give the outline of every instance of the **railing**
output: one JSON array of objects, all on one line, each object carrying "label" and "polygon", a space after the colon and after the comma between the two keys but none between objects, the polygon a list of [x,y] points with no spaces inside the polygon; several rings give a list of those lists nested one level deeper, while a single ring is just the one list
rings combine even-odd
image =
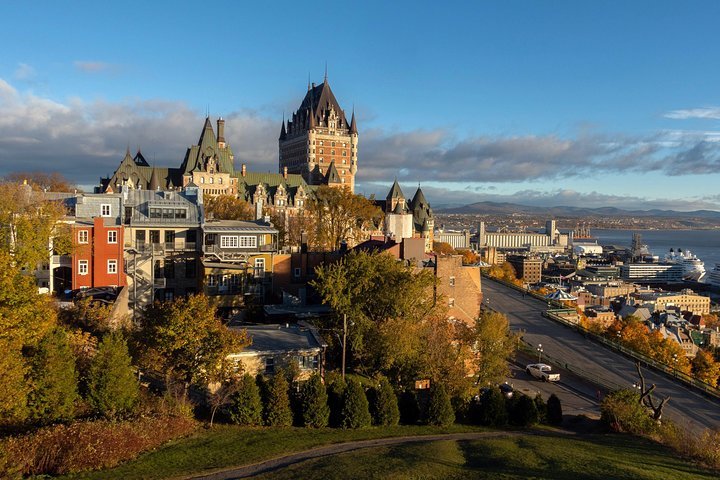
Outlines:
[{"label": "railing", "polygon": [[71,256],[67,255],[52,255],[51,259],[51,263],[56,266],[71,266],[72,262]]},{"label": "railing", "polygon": [[234,285],[230,286],[207,286],[206,291],[207,295],[238,295],[243,293],[243,288],[239,285]]},{"label": "railing", "polygon": [[[584,327],[578,323],[572,322],[548,309],[543,315],[547,318],[551,319],[577,331],[587,337],[634,360],[674,378],[688,386],[695,388],[710,396],[720,399],[720,389],[694,378],[674,368],[649,357],[641,353],[623,346],[619,342],[610,340]],[[533,297],[547,303],[548,307],[554,306],[560,309],[565,309],[565,306],[558,302],[552,301],[532,292],[527,292],[523,288],[505,281],[490,277],[484,274],[485,277],[516,290],[524,292]]]},{"label": "railing", "polygon": [[166,251],[196,251],[197,247],[197,243],[193,242],[166,242],[162,243],[144,242],[125,242],[125,249],[133,249],[140,253],[151,253],[161,255]]},{"label": "railing", "polygon": [[241,254],[257,252],[274,252],[276,249],[273,244],[267,244],[254,247],[221,247],[218,245],[204,245],[202,249],[204,253],[215,254],[219,255],[222,254],[234,254],[236,253]]},{"label": "railing", "polygon": [[164,278],[157,278],[157,277],[153,279],[153,287],[156,288],[165,288],[166,286],[166,279]]}]

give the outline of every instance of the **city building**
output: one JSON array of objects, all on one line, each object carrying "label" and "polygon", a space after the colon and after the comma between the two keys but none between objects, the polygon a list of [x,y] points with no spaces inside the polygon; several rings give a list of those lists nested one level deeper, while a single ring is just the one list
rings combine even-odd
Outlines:
[{"label": "city building", "polygon": [[321,85],[308,84],[308,90],[297,111],[293,113],[291,119],[283,119],[279,139],[279,171],[286,169],[291,174],[299,174],[310,185],[348,186],[354,193],[355,177],[357,170],[358,133],[354,112],[349,123],[331,88],[326,77]]},{"label": "city building", "polygon": [[530,257],[519,255],[508,255],[506,258],[506,262],[510,263],[515,270],[517,278],[522,279],[524,283],[530,284],[539,283],[542,279],[542,267],[543,263],[541,259],[534,257]]},{"label": "city building", "polygon": [[436,255],[433,259],[425,264],[425,268],[432,269],[434,275],[437,279],[435,294],[437,299],[442,299],[448,303],[448,317],[462,321],[469,325],[474,325],[479,315],[480,307],[483,298],[482,293],[480,268],[476,266],[462,265],[462,255]]},{"label": "city building", "polygon": [[710,298],[708,297],[695,294],[692,290],[684,289],[680,292],[648,291],[642,291],[629,294],[637,303],[653,307],[653,312],[665,312],[669,310],[678,309],[683,312],[690,312],[697,315],[705,315],[710,313]]},{"label": "city building", "polygon": [[455,231],[445,231],[442,227],[434,232],[434,241],[448,244],[457,250],[470,249],[470,239],[471,235],[469,230]]},{"label": "city building", "polygon": [[564,251],[568,246],[570,237],[566,234],[561,234],[556,228],[554,219],[546,222],[545,232],[541,233],[531,232],[505,232],[501,231],[491,232],[487,232],[485,222],[479,222],[478,229],[476,247],[478,249],[485,249],[491,247],[508,250],[524,250],[536,252],[559,252]]},{"label": "city building", "polygon": [[375,204],[385,213],[384,228],[383,233],[388,237],[394,239],[397,243],[406,238],[424,238],[426,253],[432,251],[434,240],[434,214],[419,185],[411,201],[407,201],[396,179],[385,200],[376,200]]},{"label": "city building", "polygon": [[620,278],[629,282],[642,283],[655,283],[678,282],[682,281],[683,273],[683,268],[682,264],[661,263],[628,263],[620,266]]}]

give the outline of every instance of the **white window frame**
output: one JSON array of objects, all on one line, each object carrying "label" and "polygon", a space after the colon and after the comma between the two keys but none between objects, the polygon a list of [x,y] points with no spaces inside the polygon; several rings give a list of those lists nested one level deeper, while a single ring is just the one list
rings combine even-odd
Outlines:
[{"label": "white window frame", "polygon": [[115,230],[109,230],[108,233],[107,243],[110,244],[117,244],[117,231]]},{"label": "white window frame", "polygon": [[78,263],[78,275],[88,275],[89,271],[89,264],[88,260],[79,260]]},{"label": "white window frame", "polygon": [[79,230],[78,233],[78,244],[88,244],[89,242],[89,234],[88,230]]},{"label": "white window frame", "polygon": [[220,235],[220,248],[239,248],[239,237],[236,235]]},{"label": "white window frame", "polygon": [[117,274],[117,260],[115,259],[110,259],[108,260],[107,261],[107,273],[110,274]]},{"label": "white window frame", "polygon": [[111,211],[112,213],[111,204],[101,204],[101,217],[108,217],[112,216]]},{"label": "white window frame", "polygon": [[254,261],[254,276],[257,278],[263,278],[265,275],[265,259],[263,258],[256,258]]},{"label": "white window frame", "polygon": [[452,287],[456,286],[455,285],[455,280],[456,280],[454,276],[450,276],[452,277],[449,277],[449,285]]},{"label": "white window frame", "polygon": [[255,236],[240,236],[239,239],[239,246],[242,248],[256,248],[257,246],[257,237]]}]

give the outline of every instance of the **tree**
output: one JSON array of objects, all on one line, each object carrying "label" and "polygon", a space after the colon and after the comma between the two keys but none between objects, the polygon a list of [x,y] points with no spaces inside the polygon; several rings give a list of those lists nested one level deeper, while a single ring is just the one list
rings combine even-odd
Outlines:
[{"label": "tree", "polygon": [[326,389],[319,374],[313,374],[308,381],[304,383],[301,392],[301,409],[302,425],[306,427],[319,428],[328,426],[330,411],[328,404],[328,397]]},{"label": "tree", "polygon": [[400,421],[404,424],[409,425],[413,425],[418,423],[420,416],[420,411],[417,397],[414,391],[409,389],[407,389],[402,392],[398,401],[398,405],[400,413]]},{"label": "tree", "polygon": [[329,424],[333,427],[342,427],[344,395],[347,387],[346,383],[340,376],[336,376],[333,380],[329,382],[328,395],[328,403],[330,410]]},{"label": "tree", "polygon": [[504,394],[497,388],[489,388],[484,391],[480,397],[477,419],[481,425],[493,426],[500,427],[506,425],[508,421],[508,414]]},{"label": "tree", "polygon": [[371,418],[369,410],[369,406],[365,392],[360,382],[352,380],[349,380],[343,396],[342,421],[342,427],[348,429],[356,429],[366,427],[371,425]]},{"label": "tree", "polygon": [[232,395],[229,411],[229,415],[232,422],[244,426],[254,426],[262,424],[262,404],[259,386],[256,381],[250,374],[246,373],[239,379],[237,391]]},{"label": "tree", "polygon": [[533,398],[533,400],[537,409],[538,414],[538,418],[537,423],[548,423],[548,409],[547,404],[539,393]]},{"label": "tree", "polygon": [[692,361],[692,370],[693,376],[699,380],[704,382],[714,387],[718,386],[718,381],[720,378],[720,364],[715,360],[711,354],[703,350],[699,350]]},{"label": "tree", "polygon": [[353,194],[348,188],[336,188],[325,186],[320,186],[315,191],[315,195],[308,200],[305,209],[310,217],[313,230],[314,246],[320,249],[334,251],[339,249],[342,241],[344,241],[351,245],[356,243],[362,232],[379,224],[383,217],[382,211],[370,201],[362,196]]},{"label": "tree", "polygon": [[454,248],[450,244],[443,242],[435,241],[437,242],[433,242],[433,252],[439,255],[451,255],[456,253]]},{"label": "tree", "polygon": [[318,291],[326,304],[330,305],[338,314],[338,318],[332,320],[324,326],[336,330],[342,328],[342,315],[346,315],[351,326],[348,330],[349,347],[355,366],[363,372],[373,374],[380,370],[393,378],[400,376],[414,376],[414,369],[421,346],[418,342],[420,326],[425,319],[434,314],[439,307],[434,301],[431,289],[435,281],[433,274],[425,270],[417,272],[387,254],[370,253],[353,251],[336,263],[322,266],[316,269],[317,279],[311,283]]},{"label": "tree", "polygon": [[643,405],[640,395],[635,391],[627,389],[623,389],[609,393],[603,399],[601,403],[601,421],[613,430],[620,432],[626,432],[636,434],[645,434],[653,432],[656,428],[656,424],[648,413],[647,407]]},{"label": "tree", "polygon": [[510,333],[507,317],[503,314],[491,311],[483,311],[476,322],[473,334],[473,342],[475,353],[475,377],[477,385],[486,385],[496,383],[509,375],[509,370],[507,360],[514,352],[518,337]]},{"label": "tree", "polygon": [[19,424],[27,417],[27,397],[29,389],[25,377],[28,369],[21,350],[22,344],[18,341],[10,341],[6,339],[0,339],[0,382],[0,418],[0,427]]},{"label": "tree", "polygon": [[110,418],[130,412],[138,400],[139,390],[138,382],[133,368],[125,339],[118,333],[109,333],[104,336],[90,365],[87,384],[89,402],[96,412],[105,417]]},{"label": "tree", "polygon": [[232,330],[226,327],[216,315],[214,306],[206,295],[194,295],[187,298],[180,298],[173,301],[157,302],[147,309],[143,317],[142,326],[137,333],[135,342],[140,350],[144,365],[150,368],[165,372],[170,380],[177,379],[183,383],[186,395],[190,385],[195,383],[207,385],[212,382],[221,382],[228,378],[235,371],[227,358],[229,354],[238,352],[249,343],[246,331]]},{"label": "tree", "polygon": [[215,196],[209,196],[205,198],[205,211],[208,218],[227,220],[244,220],[249,221],[255,219],[255,210],[248,202],[233,195],[219,195]]},{"label": "tree", "polygon": [[472,364],[474,357],[473,347],[474,339],[472,334],[473,330],[463,322],[448,319],[444,311],[440,311],[435,315],[429,318],[421,325],[420,334],[418,377],[423,378],[428,378],[432,384],[442,383],[452,398],[463,398],[469,396],[473,381],[472,377],[468,376],[468,365]]},{"label": "tree", "polygon": [[509,420],[512,425],[526,427],[538,423],[539,415],[536,404],[533,399],[525,395],[520,394],[512,397],[509,402],[508,406]]},{"label": "tree", "polygon": [[465,249],[458,252],[462,255],[463,259],[462,260],[463,265],[472,265],[477,264],[480,260],[480,256],[476,253],[469,249]]},{"label": "tree", "polygon": [[547,420],[550,425],[559,425],[562,423],[563,417],[561,402],[559,398],[555,394],[551,394],[547,402]]},{"label": "tree", "polygon": [[265,425],[282,427],[291,426],[293,418],[288,392],[289,385],[282,370],[277,372],[268,383],[268,395],[265,407]]},{"label": "tree", "polygon": [[448,394],[443,384],[437,384],[430,390],[430,396],[427,415],[427,423],[431,425],[444,426],[448,426],[455,422],[455,414]]},{"label": "tree", "polygon": [[55,172],[14,172],[5,176],[3,180],[10,183],[21,184],[25,182],[35,191],[64,192],[73,192],[80,191],[77,185],[71,183],[69,180],[59,173]]},{"label": "tree", "polygon": [[29,418],[33,423],[43,424],[73,419],[75,412],[75,403],[78,399],[77,384],[78,380],[75,365],[75,361],[65,330],[57,326],[42,338],[30,356],[30,370],[28,382],[30,389],[27,402]]},{"label": "tree", "polygon": [[380,379],[378,386],[375,389],[371,406],[373,420],[375,425],[382,426],[393,426],[399,424],[400,416],[397,397],[389,381],[384,377]]}]

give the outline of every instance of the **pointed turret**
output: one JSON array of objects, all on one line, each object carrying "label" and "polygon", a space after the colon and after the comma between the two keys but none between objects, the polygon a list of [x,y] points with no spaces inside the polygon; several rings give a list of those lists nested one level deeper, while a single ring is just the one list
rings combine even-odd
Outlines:
[{"label": "pointed turret", "polygon": [[387,202],[393,199],[405,199],[404,195],[397,181],[397,179],[395,179],[394,183],[391,188],[386,198]]},{"label": "pointed turret", "polygon": [[358,134],[355,117],[354,108],[353,110],[350,126],[350,133],[353,134]]},{"label": "pointed turret", "polygon": [[154,191],[159,190],[160,190],[160,182],[158,173],[156,168],[154,167],[153,166],[151,177],[148,186],[148,190]]},{"label": "pointed turret", "polygon": [[328,168],[326,176],[326,182],[328,185],[335,184],[341,184],[342,182],[341,178],[335,166],[335,162],[333,161]]},{"label": "pointed turret", "polygon": [[283,118],[279,140],[284,140],[288,137],[287,136],[285,125],[285,121]]},{"label": "pointed turret", "polygon": [[315,116],[311,109],[309,109],[308,112],[308,129],[313,129],[316,127]]}]

